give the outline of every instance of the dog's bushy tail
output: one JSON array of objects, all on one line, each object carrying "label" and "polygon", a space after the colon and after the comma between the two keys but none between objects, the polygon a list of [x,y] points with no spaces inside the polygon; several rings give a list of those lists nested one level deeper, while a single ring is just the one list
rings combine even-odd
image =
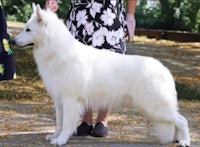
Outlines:
[{"label": "dog's bushy tail", "polygon": [[174,141],[175,129],[175,124],[171,122],[166,122],[162,121],[164,122],[154,122],[154,128],[156,132],[158,137],[163,145],[164,144],[170,143]]}]

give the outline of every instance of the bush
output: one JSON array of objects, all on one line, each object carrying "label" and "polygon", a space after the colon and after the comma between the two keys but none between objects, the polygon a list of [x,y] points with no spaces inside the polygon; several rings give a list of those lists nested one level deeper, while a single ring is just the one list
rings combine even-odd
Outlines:
[{"label": "bush", "polygon": [[[11,21],[15,21],[26,22],[30,16],[30,15],[32,12],[32,5],[33,1],[29,0],[3,0],[3,4],[7,18],[7,20]],[[69,9],[70,3],[69,1],[63,0],[59,0],[59,5],[60,7],[58,13],[59,17],[64,18],[66,17],[67,11]],[[34,3],[39,4],[40,4],[41,7],[44,7],[45,3],[45,0],[41,1],[42,0],[35,0]]]},{"label": "bush", "polygon": [[[187,31],[191,32],[198,33],[200,32],[200,1],[198,0],[147,0],[139,0],[139,3],[136,10],[136,17],[137,27],[142,28],[160,29],[171,30]],[[147,2],[154,2],[154,7],[149,7],[149,3]]]},{"label": "bush", "polygon": [[[198,33],[200,32],[200,0],[138,0],[138,5],[136,9],[136,18],[137,26],[138,28],[157,29],[174,30],[187,31],[191,32]],[[17,21],[26,22],[26,21],[29,17],[32,11],[31,5],[33,1],[29,0],[3,0],[3,5],[7,16],[7,20],[12,21]],[[58,12],[59,17],[63,18],[64,19],[66,18],[67,12],[70,6],[70,0],[59,0],[59,4],[60,8]],[[45,1],[46,0],[40,1],[42,0],[35,0],[34,2],[40,4],[43,8]],[[148,5],[151,4],[153,5]]]}]

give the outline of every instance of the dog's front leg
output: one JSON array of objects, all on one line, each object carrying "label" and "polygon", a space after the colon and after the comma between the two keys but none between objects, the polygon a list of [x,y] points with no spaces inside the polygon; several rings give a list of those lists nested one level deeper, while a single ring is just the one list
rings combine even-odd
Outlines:
[{"label": "dog's front leg", "polygon": [[62,129],[62,125],[63,111],[63,106],[60,98],[56,98],[58,99],[54,99],[54,103],[56,114],[56,128],[54,133],[52,134],[48,134],[45,139],[45,140],[50,141],[53,139],[58,137]]},{"label": "dog's front leg", "polygon": [[69,98],[66,98],[62,99],[63,111],[62,128],[62,130],[57,138],[52,139],[50,143],[56,145],[61,145],[66,144],[69,138],[74,132],[76,129],[78,121],[80,117],[80,114],[83,109],[81,105],[76,101],[76,99],[67,97]]}]

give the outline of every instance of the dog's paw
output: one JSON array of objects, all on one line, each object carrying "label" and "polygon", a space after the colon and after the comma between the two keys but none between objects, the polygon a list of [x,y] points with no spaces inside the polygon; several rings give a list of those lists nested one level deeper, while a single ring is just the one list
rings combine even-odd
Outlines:
[{"label": "dog's paw", "polygon": [[46,135],[45,139],[46,141],[50,141],[55,138],[57,138],[57,135],[53,134],[49,134],[47,135]]},{"label": "dog's paw", "polygon": [[183,147],[189,147],[190,146],[190,142],[186,140],[180,140],[178,144],[178,146]]},{"label": "dog's paw", "polygon": [[63,145],[67,143],[67,138],[65,137],[57,137],[59,138],[55,138],[50,141],[51,144],[56,145],[60,145],[58,146]]}]

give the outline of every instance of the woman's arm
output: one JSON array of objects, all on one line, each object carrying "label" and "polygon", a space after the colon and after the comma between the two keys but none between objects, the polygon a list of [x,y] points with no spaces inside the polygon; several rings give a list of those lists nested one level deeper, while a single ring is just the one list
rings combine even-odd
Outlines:
[{"label": "woman's arm", "polygon": [[136,3],[137,5],[137,0],[127,0],[127,13],[134,14],[135,13]]},{"label": "woman's arm", "polygon": [[136,27],[135,17],[134,17],[137,1],[138,0],[126,0],[127,4],[127,8],[126,19],[128,31],[128,39],[129,41],[133,40],[135,32],[135,25]]}]

